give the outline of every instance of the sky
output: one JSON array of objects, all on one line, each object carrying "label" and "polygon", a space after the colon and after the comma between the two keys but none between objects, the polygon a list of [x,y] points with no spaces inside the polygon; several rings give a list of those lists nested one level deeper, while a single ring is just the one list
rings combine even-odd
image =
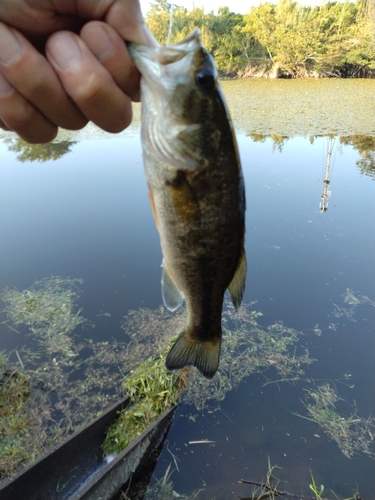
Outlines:
[{"label": "sky", "polygon": [[[194,7],[204,7],[206,14],[212,10],[216,13],[219,6],[228,6],[232,12],[244,14],[248,13],[251,6],[257,6],[268,1],[266,0],[191,0],[168,0],[171,4],[185,7],[190,10]],[[297,0],[300,5],[310,5],[314,6],[323,4],[324,0]],[[147,0],[141,0],[142,13],[145,15],[149,9],[150,2]],[[269,0],[273,3],[278,3],[278,0]]]}]

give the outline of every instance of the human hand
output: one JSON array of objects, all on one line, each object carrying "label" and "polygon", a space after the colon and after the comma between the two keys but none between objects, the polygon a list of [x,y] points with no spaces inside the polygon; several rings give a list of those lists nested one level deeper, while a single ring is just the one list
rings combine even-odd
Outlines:
[{"label": "human hand", "polygon": [[51,141],[57,135],[58,127],[74,130],[84,127],[89,120],[108,132],[120,132],[130,124],[132,117],[131,101],[139,101],[139,82],[140,76],[129,55],[124,40],[155,46],[156,42],[144,23],[138,0],[55,0],[0,0],[0,127],[6,130],[13,130],[23,139],[32,143],[42,143]]}]

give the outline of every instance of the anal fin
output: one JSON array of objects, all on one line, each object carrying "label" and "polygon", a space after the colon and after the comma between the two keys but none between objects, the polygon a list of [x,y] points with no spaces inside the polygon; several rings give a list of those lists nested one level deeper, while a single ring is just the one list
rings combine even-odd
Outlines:
[{"label": "anal fin", "polygon": [[243,248],[241,255],[238,266],[233,277],[228,289],[230,295],[234,306],[237,311],[241,303],[245,287],[247,266],[246,261],[245,251]]},{"label": "anal fin", "polygon": [[163,268],[161,281],[162,289],[162,296],[165,307],[169,310],[173,312],[179,307],[180,307],[183,301],[183,295],[176,286],[168,271],[166,267],[163,258],[162,267]]}]

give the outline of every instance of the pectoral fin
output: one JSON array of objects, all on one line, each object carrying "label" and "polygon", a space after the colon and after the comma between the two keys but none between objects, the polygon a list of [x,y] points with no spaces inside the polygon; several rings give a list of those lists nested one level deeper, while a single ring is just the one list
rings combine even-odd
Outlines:
[{"label": "pectoral fin", "polygon": [[237,269],[228,288],[229,293],[231,297],[233,304],[236,310],[238,309],[241,303],[245,286],[247,265],[246,264],[246,259],[245,250],[243,249],[239,262]]},{"label": "pectoral fin", "polygon": [[162,287],[162,296],[164,304],[167,308],[169,310],[173,312],[179,307],[180,307],[183,301],[183,296],[176,286],[169,273],[167,269],[163,259],[162,266],[163,270],[162,273],[162,277],[161,281]]}]

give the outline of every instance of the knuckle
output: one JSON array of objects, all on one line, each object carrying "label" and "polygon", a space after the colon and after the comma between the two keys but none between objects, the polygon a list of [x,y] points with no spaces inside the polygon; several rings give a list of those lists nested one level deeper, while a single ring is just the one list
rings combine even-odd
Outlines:
[{"label": "knuckle", "polygon": [[31,104],[20,96],[15,95],[13,99],[7,99],[5,103],[0,100],[0,116],[7,128],[15,132],[23,139],[31,143],[38,143],[49,142],[56,137],[58,129],[38,112]]},{"label": "knuckle", "polygon": [[105,90],[106,86],[109,86],[108,78],[102,76],[104,75],[99,75],[94,72],[92,72],[86,80],[79,84],[76,88],[74,92],[74,99],[79,105],[84,102],[89,103],[96,100],[102,96]]},{"label": "knuckle", "polygon": [[35,115],[36,111],[32,106],[27,103],[20,100],[18,103],[12,106],[6,105],[8,104],[2,105],[0,103],[0,113],[4,122],[5,122],[8,127],[17,132],[25,128],[32,120]]}]

